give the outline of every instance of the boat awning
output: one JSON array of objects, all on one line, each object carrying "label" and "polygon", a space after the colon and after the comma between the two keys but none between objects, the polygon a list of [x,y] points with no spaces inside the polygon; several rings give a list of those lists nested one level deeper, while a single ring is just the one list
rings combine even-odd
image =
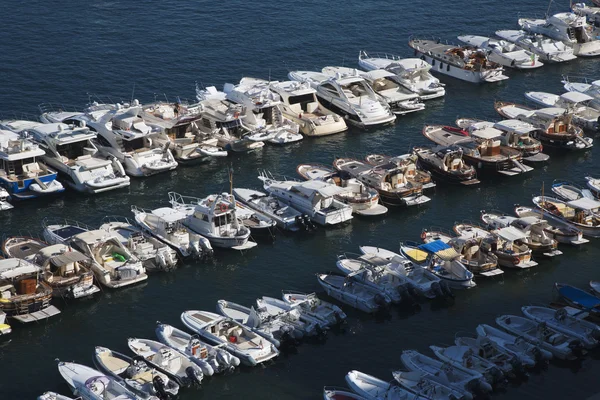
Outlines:
[{"label": "boat awning", "polygon": [[427,252],[432,253],[444,260],[452,260],[460,256],[452,247],[440,240],[437,240],[432,242],[418,246],[418,248]]},{"label": "boat awning", "polygon": [[60,314],[60,310],[52,305],[42,310],[27,314],[13,316],[13,318],[22,323],[28,323],[41,320]]},{"label": "boat awning", "polygon": [[522,240],[526,238],[525,234],[519,230],[511,226],[510,226],[498,230],[497,233],[501,238],[507,241],[513,242],[517,240]]},{"label": "boat awning", "polygon": [[576,200],[570,201],[566,204],[571,207],[584,210],[589,210],[587,211],[598,209],[600,208],[600,202],[595,200],[583,197]]},{"label": "boat awning", "polygon": [[513,119],[506,120],[500,121],[494,124],[494,128],[502,130],[512,132],[519,134],[523,134],[531,132],[537,130],[534,126],[526,122],[521,121]]},{"label": "boat awning", "polygon": [[321,196],[326,197],[331,197],[335,195],[345,193],[345,190],[333,184],[329,184],[325,182],[316,180],[310,180],[294,187],[298,191],[310,197],[314,192],[318,192]]},{"label": "boat awning", "polygon": [[85,261],[89,259],[88,257],[81,253],[76,251],[67,252],[54,256],[49,260],[52,264],[58,267],[72,263],[77,262]]},{"label": "boat awning", "polygon": [[482,129],[477,129],[472,132],[471,131],[471,136],[476,138],[485,139],[491,139],[499,137],[503,136],[502,135],[502,131],[499,130],[492,127],[486,127]]},{"label": "boat awning", "polygon": [[567,92],[561,95],[560,97],[565,100],[572,103],[578,103],[588,101],[594,99],[592,97],[586,94],[579,92],[574,92],[576,91],[572,92]]},{"label": "boat awning", "polygon": [[152,214],[162,219],[168,223],[173,223],[181,220],[187,218],[187,214],[168,207],[164,207],[162,208],[156,209],[152,211]]},{"label": "boat awning", "polygon": [[586,308],[591,309],[600,306],[600,299],[577,288],[570,286],[561,286],[558,290],[561,295],[566,298]]}]

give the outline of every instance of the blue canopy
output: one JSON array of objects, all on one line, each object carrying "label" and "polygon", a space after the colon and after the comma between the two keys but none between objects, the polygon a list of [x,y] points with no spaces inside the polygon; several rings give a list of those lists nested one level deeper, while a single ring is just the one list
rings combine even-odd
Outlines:
[{"label": "blue canopy", "polygon": [[590,309],[600,306],[600,298],[592,295],[582,290],[575,287],[565,285],[559,288],[558,290],[561,295],[572,302],[580,305],[585,308]]},{"label": "blue canopy", "polygon": [[419,249],[432,253],[436,253],[440,251],[445,250],[450,248],[450,246],[444,242],[440,240],[436,240],[431,242],[418,246]]}]

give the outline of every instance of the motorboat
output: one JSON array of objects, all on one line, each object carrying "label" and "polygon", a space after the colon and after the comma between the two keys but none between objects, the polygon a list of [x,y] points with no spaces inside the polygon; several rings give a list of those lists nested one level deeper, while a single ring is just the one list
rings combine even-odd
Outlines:
[{"label": "motorboat", "polygon": [[528,172],[534,169],[522,163],[522,156],[519,151],[510,147],[502,145],[497,131],[492,134],[481,133],[477,139],[466,135],[466,131],[461,129],[448,126],[436,125],[426,125],[423,130],[423,135],[430,140],[440,146],[447,147],[453,146],[461,148],[463,160],[468,164],[476,168],[480,172],[498,173],[507,176],[513,176]]},{"label": "motorboat", "polygon": [[293,143],[302,140],[303,136],[299,132],[299,125],[291,120],[285,117],[281,107],[281,98],[277,93],[269,89],[270,82],[265,80],[245,77],[240,80],[239,84],[235,85],[227,83],[224,87],[224,92],[227,100],[244,106],[246,113],[245,123],[252,131],[263,132],[266,136],[264,140],[273,144],[282,144]]},{"label": "motorboat", "polygon": [[289,79],[300,82],[305,82],[315,89],[320,103],[329,110],[345,118],[347,123],[364,129],[389,124],[395,121],[396,117],[391,110],[389,105],[373,91],[364,78],[355,76],[347,77],[330,76],[320,72],[304,71],[291,71],[288,75]]},{"label": "motorboat", "polygon": [[7,190],[1,187],[0,188],[0,211],[5,211],[14,208],[14,207],[9,201],[10,199],[10,195]]},{"label": "motorboat", "polygon": [[392,300],[384,293],[360,282],[354,280],[347,277],[330,274],[317,274],[317,280],[321,286],[329,296],[354,308],[367,313],[374,313],[387,308],[391,304]]},{"label": "motorboat", "polygon": [[475,185],[481,182],[477,178],[477,173],[475,169],[472,165],[468,165],[463,159],[463,149],[457,146],[436,146],[432,147],[424,146],[415,146],[412,151],[418,158],[418,167],[429,172],[438,179],[448,183],[467,185]]},{"label": "motorboat", "polygon": [[339,270],[350,279],[357,281],[377,291],[390,298],[393,303],[398,304],[402,302],[403,298],[402,294],[406,289],[406,281],[400,277],[388,271],[385,265],[374,263],[369,255],[361,255],[363,256],[343,254],[344,255],[338,255],[336,265]]},{"label": "motorboat", "polygon": [[347,173],[364,184],[377,190],[383,203],[392,206],[411,206],[423,204],[431,200],[430,198],[422,194],[423,188],[423,184],[413,181],[409,181],[409,176],[416,176],[416,167],[414,163],[405,164],[400,168],[396,162],[391,162],[375,166],[369,164],[352,158],[336,158],[333,164],[334,168],[340,172]]},{"label": "motorboat", "polygon": [[[43,162],[44,150],[37,144],[31,141],[28,134],[20,134],[0,128],[0,185],[7,193],[5,199],[9,196],[15,200],[23,200],[63,192],[64,188],[57,179],[57,172]],[[16,124],[21,121],[11,121],[9,126],[16,130]]]},{"label": "motorboat", "polygon": [[565,90],[572,92],[579,92],[591,96],[594,100],[587,105],[599,111],[600,109],[600,80],[596,80],[585,78],[577,78],[565,76],[562,81]]},{"label": "motorboat", "polygon": [[303,337],[303,332],[297,329],[290,318],[286,315],[276,316],[274,317],[265,311],[254,307],[246,307],[239,304],[224,300],[217,300],[217,310],[218,314],[231,319],[237,323],[241,324],[253,332],[270,342],[279,347],[284,343],[290,343]]},{"label": "motorboat", "polygon": [[594,0],[590,1],[595,5],[593,6],[589,6],[584,3],[576,3],[571,5],[571,10],[576,14],[582,16],[586,16],[588,23],[596,28],[600,27],[600,0]]},{"label": "motorboat", "polygon": [[145,281],[148,277],[141,261],[131,254],[131,253],[121,242],[117,236],[111,234],[104,230],[100,229],[81,233],[72,237],[69,242],[69,246],[82,253],[91,259],[91,268],[95,276],[97,281],[108,288],[115,289],[131,285]]},{"label": "motorboat", "polygon": [[590,176],[586,176],[588,177],[585,177],[586,183],[587,186],[592,193],[596,198],[600,200],[600,178],[595,178]]},{"label": "motorboat", "polygon": [[2,254],[7,257],[12,258],[17,258],[32,262],[38,252],[49,245],[42,240],[31,236],[6,236],[2,243]]},{"label": "motorboat", "polygon": [[513,148],[519,151],[522,155],[524,161],[531,163],[544,162],[548,161],[549,155],[542,153],[543,147],[540,141],[534,137],[537,133],[537,128],[530,124],[516,119],[503,120],[495,123],[493,122],[464,118],[456,119],[456,125],[467,132],[468,135],[480,141],[483,141],[482,137],[494,137],[501,141],[501,145]]},{"label": "motorboat", "polygon": [[479,324],[476,329],[478,338],[487,338],[496,345],[518,358],[521,363],[526,366],[535,365],[542,362],[546,362],[554,357],[552,352],[543,349],[539,346],[528,341],[524,338],[520,336],[516,336],[499,329],[486,324]]},{"label": "motorboat", "polygon": [[288,81],[282,82],[270,82],[269,89],[280,97],[281,102],[279,106],[285,117],[297,124],[301,133],[306,136],[317,137],[339,133],[347,130],[347,124],[343,117],[330,111],[321,105],[317,97],[317,91],[306,82]]},{"label": "motorboat", "polygon": [[294,326],[295,330],[301,331],[304,336],[321,336],[326,334],[327,324],[320,319],[303,313],[299,308],[283,300],[276,298],[266,296],[256,299],[257,312],[269,315],[273,319],[282,319]]},{"label": "motorboat", "polygon": [[481,243],[484,238],[480,238],[464,236],[454,236],[450,237],[446,240],[439,236],[441,232],[435,228],[423,231],[422,235],[424,243],[428,243],[439,240],[451,246],[460,256],[459,260],[467,269],[477,276],[489,278],[501,275],[505,272],[498,268],[498,257],[493,253],[483,250],[485,246]]},{"label": "motorboat", "polygon": [[157,322],[157,326],[155,332],[160,342],[180,352],[190,358],[190,360],[198,365],[205,376],[211,376],[216,373],[221,373],[234,370],[240,363],[239,359],[222,348],[213,346],[199,339],[198,335],[193,336],[185,332],[170,325],[164,324]]},{"label": "motorboat", "polygon": [[1,309],[0,310],[0,337],[6,337],[6,335],[9,335],[12,331],[12,329],[10,325],[6,323],[6,318],[7,316],[5,312]]},{"label": "motorboat", "polygon": [[472,394],[465,390],[457,390],[449,386],[444,385],[428,378],[428,374],[420,371],[393,371],[392,374],[396,382],[397,382],[403,387],[416,394],[418,398],[442,400],[443,399],[459,399],[464,400],[472,398]]},{"label": "motorboat", "polygon": [[352,219],[352,207],[336,199],[336,195],[345,193],[345,190],[333,184],[322,181],[314,180],[304,182],[292,181],[279,181],[269,176],[265,173],[261,173],[259,178],[263,183],[264,189],[270,194],[282,202],[296,209],[309,217],[312,222],[325,226],[343,223]]},{"label": "motorboat", "polygon": [[414,55],[432,66],[431,72],[438,73],[446,75],[473,83],[483,83],[496,82],[508,79],[508,76],[504,75],[502,66],[489,60],[485,52],[469,46],[458,46],[441,42],[440,40],[435,40],[410,38],[408,44],[414,51]]},{"label": "motorboat", "polygon": [[84,365],[70,362],[66,362],[58,361],[58,369],[60,374],[76,396],[80,396],[82,400],[105,400],[109,399],[130,400],[160,400],[155,396],[140,396],[127,388],[125,382],[120,378],[116,379]]},{"label": "motorboat", "polygon": [[126,174],[122,164],[116,157],[101,156],[95,143],[97,139],[97,133],[91,130],[83,123],[79,126],[62,123],[51,123],[47,124],[38,124],[29,128],[25,131],[38,146],[45,151],[42,157],[43,162],[57,171],[63,179],[64,183],[72,189],[81,192],[94,194],[127,187],[130,185],[130,179]]},{"label": "motorboat", "polygon": [[4,259],[0,259],[0,310],[8,317],[23,323],[27,323],[42,320],[59,314],[60,310],[51,304],[52,294],[53,292],[51,287],[40,278],[43,273],[42,268],[28,261],[15,258],[8,258]]},{"label": "motorboat", "polygon": [[403,115],[424,110],[425,106],[421,101],[419,95],[396,82],[395,74],[387,70],[381,69],[366,72],[346,67],[333,67],[329,66],[322,69],[322,73],[329,76],[342,78],[355,77],[359,77],[364,79],[375,93],[385,100],[392,112],[396,115]]},{"label": "motorboat", "polygon": [[523,49],[537,55],[539,59],[545,62],[556,63],[569,61],[577,58],[572,47],[560,41],[538,34],[529,33],[522,30],[497,30],[495,35],[504,40],[513,43]]},{"label": "motorboat", "polygon": [[337,171],[331,167],[315,163],[309,164],[301,164],[297,166],[296,171],[304,180],[318,180],[334,184],[339,187],[345,189],[345,192],[334,196],[336,199],[346,204],[351,205],[355,214],[366,216],[376,216],[385,214],[389,210],[384,206],[379,203],[379,195],[376,190],[367,186],[363,183],[346,172]]},{"label": "motorboat", "polygon": [[600,55],[600,40],[596,39],[597,33],[597,29],[587,23],[586,16],[580,16],[571,12],[564,12],[549,16],[545,19],[519,18],[518,23],[519,27],[524,30],[532,33],[541,34],[556,40],[559,40],[568,45],[573,47],[575,55],[581,57],[591,57]]},{"label": "motorboat", "polygon": [[358,64],[365,71],[385,70],[394,74],[394,76],[390,78],[407,89],[418,94],[421,100],[427,100],[441,97],[445,95],[445,89],[442,83],[430,73],[432,66],[423,60],[416,58],[409,58],[403,59],[398,56],[386,54],[372,53],[367,53],[360,50]]},{"label": "motorboat", "polygon": [[348,385],[353,391],[367,399],[384,399],[407,400],[415,398],[415,394],[409,390],[403,387],[361,372],[353,369],[352,371],[348,372],[345,378]]},{"label": "motorboat", "polygon": [[483,36],[469,35],[458,36],[458,40],[466,44],[482,50],[486,52],[489,61],[496,63],[505,67],[523,70],[533,69],[541,67],[544,65],[539,59],[539,55],[524,49],[510,41],[500,40]]},{"label": "motorboat", "polygon": [[323,390],[323,396],[324,400],[368,400],[366,398],[348,390],[348,389],[329,386],[325,386]]},{"label": "motorboat", "polygon": [[457,346],[470,348],[473,353],[491,363],[501,370],[507,377],[512,377],[518,374],[522,376],[525,372],[523,369],[524,366],[530,367],[534,367],[535,363],[524,365],[521,362],[517,357],[496,344],[486,337],[479,337],[455,336],[455,343]]},{"label": "motorboat", "polygon": [[301,314],[305,315],[318,320],[327,326],[337,325],[346,320],[347,316],[340,307],[321,299],[314,293],[303,293],[291,291],[285,291],[282,295],[282,300],[292,306],[299,310]]},{"label": "motorboat", "polygon": [[236,199],[250,208],[271,218],[277,225],[281,229],[292,231],[297,231],[302,227],[309,228],[306,224],[308,218],[304,218],[304,214],[280,200],[276,197],[256,190],[244,188],[234,188],[233,193]]},{"label": "motorboat", "polygon": [[448,363],[460,370],[471,371],[475,371],[481,374],[487,383],[491,385],[496,385],[505,381],[504,371],[502,370],[492,362],[480,356],[473,351],[471,347],[467,346],[457,345],[445,347],[431,345],[430,348],[439,360],[445,363]]},{"label": "motorboat", "polygon": [[275,237],[275,228],[277,224],[275,220],[265,214],[253,209],[236,199],[235,200],[235,208],[237,217],[246,228],[250,229],[251,235],[256,236],[270,236],[273,240]]},{"label": "motorboat", "polygon": [[44,241],[49,244],[69,244],[70,241],[75,235],[93,230],[92,228],[81,222],[62,218],[45,217],[42,221],[43,235]]},{"label": "motorboat", "polygon": [[569,201],[576,200],[582,198],[586,198],[593,199],[595,198],[593,194],[590,190],[583,188],[574,183],[557,179],[552,182],[551,190],[554,194],[560,198],[565,201]]},{"label": "motorboat", "polygon": [[577,309],[582,310],[595,317],[600,317],[600,298],[586,291],[570,285],[561,283],[555,283],[555,287],[561,299],[569,306]]},{"label": "motorboat", "polygon": [[204,378],[202,369],[187,356],[164,344],[153,340],[133,338],[129,338],[127,344],[131,351],[138,356],[143,358],[148,365],[161,372],[167,375],[169,379],[174,381],[181,387],[199,386]]},{"label": "motorboat", "polygon": [[174,210],[182,213],[186,216],[181,223],[192,232],[209,240],[212,247],[246,250],[254,247],[258,244],[250,239],[250,229],[242,224],[237,215],[236,204],[234,197],[226,193],[220,194],[212,194],[202,199],[189,196],[183,196],[174,192],[168,192],[169,201]]},{"label": "motorboat", "polygon": [[561,227],[566,226],[577,229],[583,233],[583,235],[596,238],[600,237],[600,201],[585,198],[569,201],[563,201],[556,198],[545,196],[534,196],[533,202],[537,208],[541,210],[543,216],[553,223]]},{"label": "motorboat", "polygon": [[181,316],[181,320],[185,326],[200,336],[200,338],[210,343],[211,345],[218,346],[239,358],[242,363],[248,366],[254,366],[268,361],[278,356],[279,352],[274,344],[255,333],[247,327],[229,318],[221,316],[217,314],[204,311],[184,311]]},{"label": "motorboat", "polygon": [[146,233],[127,218],[116,216],[108,216],[103,219],[99,229],[105,230],[112,235],[117,236],[123,245],[137,258],[142,262],[146,271],[169,271],[174,269],[178,264],[177,252],[169,246],[152,236]]},{"label": "motorboat", "polygon": [[529,100],[543,107],[554,107],[563,108],[573,113],[573,123],[588,131],[596,132],[600,130],[600,111],[588,105],[595,100],[594,98],[584,93],[576,92],[567,92],[561,95],[557,95],[545,92],[525,92],[525,97]]},{"label": "motorboat", "polygon": [[146,399],[156,396],[162,399],[167,399],[177,395],[180,387],[176,381],[168,377],[168,375],[161,371],[151,367],[143,357],[138,357],[132,358],[121,353],[116,352],[104,347],[96,346],[93,360],[96,367],[116,380],[123,383],[128,389],[144,399]]},{"label": "motorboat", "polygon": [[551,328],[568,336],[573,337],[581,341],[586,348],[590,349],[598,346],[600,338],[600,328],[598,325],[570,315],[563,309],[557,310],[545,307],[531,306],[525,306],[521,308],[523,314],[528,318],[540,324],[544,323]]},{"label": "motorboat", "polygon": [[412,242],[401,243],[400,248],[401,254],[417,265],[421,266],[428,269],[453,289],[466,289],[475,287],[474,276],[459,260],[461,256],[449,245],[440,240],[437,240],[432,242],[420,245]]},{"label": "motorboat", "polygon": [[225,150],[225,156],[227,151],[240,152],[247,152],[262,149],[264,146],[263,138],[269,138],[268,134],[253,131],[250,127],[245,125],[246,114],[246,110],[244,106],[227,101],[225,93],[217,91],[215,87],[211,86],[204,90],[196,89],[201,114],[202,118],[193,123],[197,134],[202,137],[201,142],[211,141],[216,138],[217,142],[216,145]]},{"label": "motorboat", "polygon": [[379,257],[388,261],[385,265],[386,269],[392,273],[403,278],[408,286],[419,295],[430,299],[438,297],[452,296],[452,293],[447,283],[439,278],[438,276],[426,268],[416,265],[406,258],[399,254],[388,250],[373,246],[360,246],[359,248],[362,254]]},{"label": "motorboat", "polygon": [[419,371],[426,374],[426,377],[431,380],[450,387],[463,393],[466,391],[474,393],[486,393],[492,391],[492,387],[485,379],[482,374],[474,370],[463,368],[459,368],[452,363],[442,362],[422,354],[414,350],[406,350],[402,352],[401,360],[405,367],[411,371]]},{"label": "motorboat", "polygon": [[396,164],[397,167],[405,172],[406,179],[410,182],[422,185],[423,190],[432,189],[436,187],[436,183],[433,181],[431,173],[418,167],[418,157],[411,153],[395,156],[391,156],[380,154],[369,154],[365,156],[365,161],[369,164],[375,166],[387,166],[391,163]]},{"label": "motorboat", "polygon": [[59,394],[55,392],[48,391],[37,397],[37,400],[74,400],[73,398]]},{"label": "motorboat", "polygon": [[178,256],[184,259],[191,257],[203,258],[212,255],[213,251],[209,241],[205,238],[188,230],[182,223],[187,218],[187,214],[170,207],[164,207],[152,210],[146,210],[132,205],[132,210],[136,222],[143,231],[154,237],[169,246],[177,252]]},{"label": "motorboat", "polygon": [[518,218],[495,211],[487,212],[482,210],[481,215],[481,220],[492,230],[497,230],[508,227],[512,227],[519,231],[525,235],[524,243],[532,250],[533,254],[540,254],[549,257],[554,257],[562,254],[562,251],[557,250],[558,242],[544,230],[545,221],[538,217],[534,216]]},{"label": "motorboat", "polygon": [[515,228],[509,227],[496,230],[493,233],[473,223],[463,222],[454,225],[453,230],[460,237],[478,240],[481,250],[494,254],[498,260],[498,265],[506,268],[527,269],[539,264],[531,259],[532,250],[525,244],[526,235]]},{"label": "motorboat", "polygon": [[572,360],[582,353],[582,343],[578,340],[570,336],[561,333],[552,328],[547,323],[539,323],[524,317],[512,315],[504,315],[496,318],[496,323],[502,328],[512,334],[522,338],[552,353],[555,358],[566,360]]},{"label": "motorboat", "polygon": [[[544,231],[550,236],[554,238],[558,243],[574,245],[578,245],[588,243],[588,239],[583,238],[583,234],[581,230],[566,224],[559,224],[553,223],[551,225],[549,221],[543,220],[546,222],[542,222]],[[527,217],[535,217],[540,218],[544,215],[540,210],[535,208],[517,205],[514,210],[516,215],[520,218]]]},{"label": "motorboat", "polygon": [[582,129],[573,123],[573,114],[562,108],[552,107],[535,110],[528,107],[512,103],[496,101],[495,108],[498,114],[508,119],[517,119],[521,121],[529,123],[539,129],[531,136],[541,141],[544,146],[555,147],[573,150],[584,150],[593,147],[593,139],[588,137],[584,137]]}]

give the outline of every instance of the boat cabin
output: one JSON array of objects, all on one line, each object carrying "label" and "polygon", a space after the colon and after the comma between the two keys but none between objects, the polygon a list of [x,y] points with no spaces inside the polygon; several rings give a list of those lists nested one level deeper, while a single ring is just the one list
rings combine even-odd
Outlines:
[{"label": "boat cabin", "polygon": [[142,107],[140,115],[144,121],[151,125],[156,126],[162,130],[171,140],[179,142],[184,141],[188,141],[192,142],[195,138],[193,131],[192,123],[200,118],[199,112],[199,108],[196,104],[191,106],[177,102],[173,103],[157,102],[159,103],[148,104]]},{"label": "boat cabin", "polygon": [[502,131],[504,134],[505,143],[509,146],[514,147],[520,147],[535,144],[533,137],[536,136],[539,130],[529,123],[514,119],[500,121],[494,124],[493,127]]},{"label": "boat cabin", "polygon": [[463,153],[460,147],[453,147],[444,147],[435,149],[435,154],[441,161],[442,165],[442,169],[446,171],[458,171],[464,168],[465,166],[462,156]]},{"label": "boat cabin", "polygon": [[299,114],[308,113],[313,113],[318,110],[319,104],[316,95],[316,89],[311,88],[309,84],[295,81],[282,82],[272,83],[270,87],[272,91],[276,92],[281,98],[284,103],[288,106],[290,110]]},{"label": "boat cabin", "polygon": [[48,157],[54,158],[59,157],[63,163],[73,167],[77,162],[92,158],[98,151],[92,140],[97,138],[97,134],[86,127],[78,127],[61,123],[41,125],[30,131],[34,139],[48,149],[46,153]]},{"label": "boat cabin", "polygon": [[70,280],[80,275],[80,273],[88,269],[82,268],[82,264],[91,262],[89,257],[62,244],[56,244],[44,248],[38,252],[34,259],[35,263],[43,268],[44,278],[46,282],[51,283],[65,279]]},{"label": "boat cabin", "polygon": [[16,133],[4,130],[0,130],[0,180],[6,181],[10,185],[25,186],[25,181],[29,179],[34,179],[41,175],[49,174],[45,165],[36,159],[46,154],[38,145],[25,138],[22,138]]}]

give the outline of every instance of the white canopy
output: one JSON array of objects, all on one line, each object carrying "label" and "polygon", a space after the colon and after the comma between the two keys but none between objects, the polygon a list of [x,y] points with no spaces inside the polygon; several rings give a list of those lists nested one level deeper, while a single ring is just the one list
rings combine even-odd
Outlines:
[{"label": "white canopy", "polygon": [[315,192],[319,193],[322,197],[331,197],[335,195],[345,193],[345,191],[334,184],[330,184],[322,181],[314,180],[310,180],[294,186],[294,190],[295,189],[307,196],[311,196]]},{"label": "white canopy", "polygon": [[494,127],[501,130],[509,132],[514,132],[518,134],[524,134],[536,130],[534,126],[526,122],[514,119],[500,121],[494,124]]},{"label": "white canopy", "polygon": [[508,241],[513,242],[517,240],[522,240],[526,238],[526,235],[521,231],[514,227],[510,226],[508,227],[502,228],[497,231],[498,236],[499,236],[503,239]]},{"label": "white canopy", "polygon": [[576,200],[570,201],[566,204],[574,208],[585,210],[591,210],[600,209],[600,202],[595,200],[583,197]]},{"label": "white canopy", "polygon": [[164,220],[165,222],[172,223],[179,221],[186,218],[187,214],[184,213],[169,207],[165,207],[157,209],[152,211],[152,214]]},{"label": "white canopy", "polygon": [[573,103],[578,103],[586,101],[593,100],[594,99],[590,96],[586,94],[580,92],[576,92],[575,91],[571,92],[567,92],[561,95],[560,97],[568,102]]},{"label": "white canopy", "polygon": [[499,130],[492,127],[486,127],[482,129],[473,130],[475,131],[471,132],[471,136],[482,139],[491,139],[496,138],[502,136],[502,131]]}]

